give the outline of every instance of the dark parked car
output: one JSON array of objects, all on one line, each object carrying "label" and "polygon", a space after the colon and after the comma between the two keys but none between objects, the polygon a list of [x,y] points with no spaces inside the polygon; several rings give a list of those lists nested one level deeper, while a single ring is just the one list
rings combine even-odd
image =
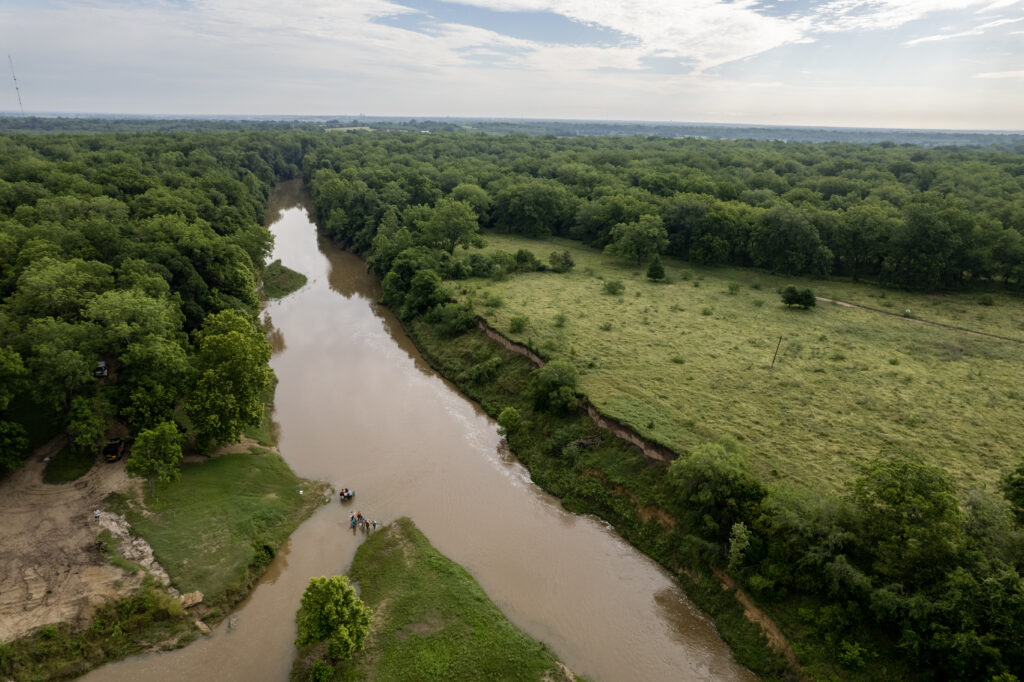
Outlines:
[{"label": "dark parked car", "polygon": [[119,438],[115,438],[109,440],[102,450],[104,457],[107,462],[114,462],[118,461],[126,454],[127,442]]},{"label": "dark parked car", "polygon": [[104,378],[108,376],[108,369],[107,364],[105,360],[99,360],[96,367],[93,372],[93,373],[96,378]]}]

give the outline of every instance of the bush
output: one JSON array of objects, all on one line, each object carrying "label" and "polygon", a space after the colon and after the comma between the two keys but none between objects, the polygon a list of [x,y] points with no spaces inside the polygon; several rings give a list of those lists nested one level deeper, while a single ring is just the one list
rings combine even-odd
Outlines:
[{"label": "bush", "polygon": [[568,250],[561,252],[552,252],[549,257],[549,262],[551,270],[555,272],[562,273],[569,272],[575,265],[574,260]]},{"label": "bush", "polygon": [[624,291],[625,287],[621,280],[609,280],[604,283],[603,290],[605,294],[614,295],[621,295]]},{"label": "bush", "polygon": [[663,281],[666,276],[664,268],[658,256],[656,255],[649,265],[646,274],[647,278],[653,281]]},{"label": "bush", "polygon": [[994,299],[992,295],[988,294],[983,294],[979,299],[979,304],[986,306],[994,306]]},{"label": "bush", "polygon": [[736,295],[739,293],[741,286],[738,282],[728,282],[728,293],[731,295]]},{"label": "bush", "polygon": [[536,409],[557,412],[569,412],[577,407],[576,394],[578,382],[578,373],[574,365],[566,361],[556,360],[532,372],[530,383],[530,392]]},{"label": "bush", "polygon": [[316,659],[313,663],[310,672],[310,678],[311,682],[330,682],[333,680],[335,671],[333,667],[321,659]]},{"label": "bush", "polygon": [[563,313],[558,313],[554,318],[554,326],[558,328],[564,327],[567,322],[567,316]]},{"label": "bush", "polygon": [[457,304],[453,303],[446,303],[433,309],[427,316],[427,320],[437,327],[442,336],[450,338],[460,335],[476,327],[476,316],[468,303]]},{"label": "bush", "polygon": [[519,249],[515,255],[515,266],[517,271],[524,272],[538,271],[546,268],[536,257],[532,252],[526,249]]},{"label": "bush", "polygon": [[799,306],[805,309],[816,306],[816,300],[812,291],[808,288],[799,290],[793,285],[788,285],[781,291],[782,302],[788,306]]},{"label": "bush", "polygon": [[521,424],[522,418],[518,410],[515,407],[509,406],[504,408],[499,415],[497,420],[499,425],[498,433],[502,436],[506,436],[510,433],[514,432]]},{"label": "bush", "polygon": [[523,331],[527,325],[529,321],[528,317],[516,315],[510,319],[510,331],[513,333],[519,333]]}]

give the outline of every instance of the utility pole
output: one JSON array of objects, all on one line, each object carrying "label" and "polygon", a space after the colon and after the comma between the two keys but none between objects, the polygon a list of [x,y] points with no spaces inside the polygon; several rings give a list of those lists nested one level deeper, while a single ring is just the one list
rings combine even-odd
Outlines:
[{"label": "utility pole", "polygon": [[17,81],[13,65],[12,55],[8,54],[9,62],[15,89],[17,94],[18,101],[22,116],[24,117],[24,110],[20,94],[20,90]]}]

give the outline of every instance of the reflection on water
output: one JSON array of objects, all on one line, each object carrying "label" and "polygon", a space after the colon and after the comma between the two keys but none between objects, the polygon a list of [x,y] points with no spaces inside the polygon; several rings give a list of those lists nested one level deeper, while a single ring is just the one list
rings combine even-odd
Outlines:
[{"label": "reflection on water", "polygon": [[349,508],[384,522],[409,515],[439,550],[464,566],[515,624],[551,647],[573,671],[595,680],[663,680],[748,679],[705,618],[695,611],[668,575],[595,518],[574,516],[533,485],[527,472],[503,446],[493,421],[429,370],[391,312],[375,305],[380,288],[361,260],[319,239],[301,204],[302,192],[294,182],[277,187],[268,215],[276,216],[274,256],[310,278],[306,288],[267,306],[266,317],[275,351],[271,363],[279,379],[275,404],[282,454],[298,475],[355,489],[357,497],[348,507],[333,501],[302,526],[274,561],[269,574],[237,612],[234,624],[222,624],[213,635],[177,652],[141,657],[103,668],[89,680],[180,679],[189,675],[226,680],[285,679],[293,653],[294,613],[310,576],[344,572],[361,538],[346,529]]}]

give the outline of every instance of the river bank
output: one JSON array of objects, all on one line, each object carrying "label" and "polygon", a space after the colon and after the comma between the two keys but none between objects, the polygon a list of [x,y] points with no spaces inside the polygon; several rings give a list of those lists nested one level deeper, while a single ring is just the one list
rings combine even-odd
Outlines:
[{"label": "river bank", "polygon": [[[612,525],[626,540],[671,571],[690,599],[714,619],[715,625],[739,662],[769,679],[801,674],[786,659],[786,646],[772,647],[767,636],[770,629],[750,617],[732,589],[721,584],[701,555],[703,548],[690,537],[676,531],[670,517],[660,510],[669,492],[652,468],[665,465],[651,462],[639,446],[620,439],[596,424],[586,412],[560,416],[535,410],[527,389],[534,364],[531,358],[504,346],[478,327],[456,338],[446,338],[435,326],[420,318],[408,325],[407,330],[430,365],[495,418],[507,406],[515,407],[523,417],[524,425],[508,434],[510,448],[530,471],[531,478],[572,512],[595,514]],[[473,369],[487,363],[493,369],[485,377]],[[581,447],[572,444],[579,441],[589,441],[595,445]]]}]

